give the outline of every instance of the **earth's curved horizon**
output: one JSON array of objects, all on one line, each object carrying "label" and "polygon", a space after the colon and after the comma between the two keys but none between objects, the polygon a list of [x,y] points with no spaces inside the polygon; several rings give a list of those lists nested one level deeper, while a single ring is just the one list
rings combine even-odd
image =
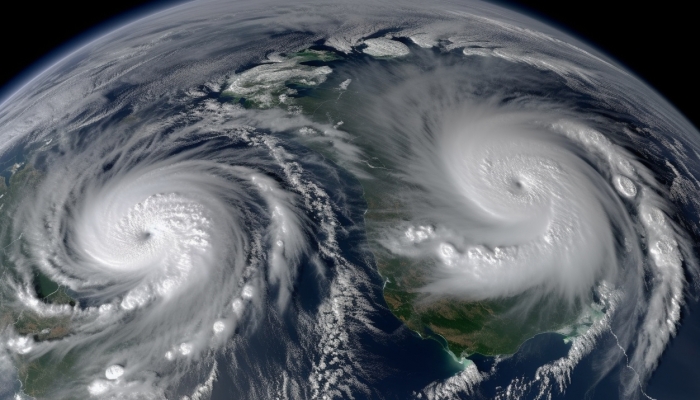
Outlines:
[{"label": "earth's curved horizon", "polygon": [[665,99],[626,69],[588,45],[529,16],[483,2],[358,2],[188,2],[135,20],[71,52],[0,102],[0,238],[4,250],[0,257],[0,398],[218,399],[223,398],[489,398],[506,399],[577,398],[594,393],[605,398],[660,398],[676,390],[653,377],[662,358],[662,370],[690,377],[699,371],[676,362],[683,340],[672,341],[679,329],[696,327],[698,213],[700,133]]}]

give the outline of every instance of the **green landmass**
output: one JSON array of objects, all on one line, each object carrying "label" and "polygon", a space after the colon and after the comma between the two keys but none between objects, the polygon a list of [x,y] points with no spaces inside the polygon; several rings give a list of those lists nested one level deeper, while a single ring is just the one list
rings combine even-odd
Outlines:
[{"label": "green landmass", "polygon": [[14,328],[17,333],[24,336],[31,336],[38,342],[48,340],[55,340],[60,339],[66,336],[70,333],[70,318],[66,317],[49,317],[39,315],[33,312],[25,311],[18,316],[14,323]]},{"label": "green landmass", "polygon": [[[445,340],[449,349],[457,356],[466,356],[476,353],[487,355],[503,355],[515,353],[526,340],[540,333],[557,331],[576,322],[577,311],[562,309],[551,313],[551,307],[543,302],[525,315],[517,314],[516,310],[520,299],[516,298],[489,301],[471,302],[461,299],[448,297],[426,302],[421,300],[421,295],[415,291],[419,288],[420,277],[413,277],[395,269],[402,268],[402,259],[386,260],[378,259],[379,273],[388,278],[383,295],[393,313],[411,329],[426,337],[438,335]],[[411,285],[412,278],[417,280]]]},{"label": "green landmass", "polygon": [[19,368],[19,376],[22,383],[23,392],[28,395],[38,399],[50,399],[56,391],[58,385],[63,382],[73,382],[77,377],[75,371],[75,367],[79,357],[73,352],[69,352],[66,356],[57,357],[51,353],[46,354],[31,362],[26,364],[22,364]]},{"label": "green landmass", "polygon": [[[418,291],[428,283],[427,276],[435,266],[430,259],[420,260],[398,256],[389,252],[373,240],[369,240],[381,275],[385,278],[384,297],[391,311],[410,328],[424,337],[437,339],[458,357],[478,353],[484,355],[501,355],[514,354],[525,341],[540,333],[560,331],[577,323],[582,310],[578,307],[570,308],[565,306],[553,307],[557,300],[544,298],[530,307],[519,308],[526,296],[486,301],[466,301],[460,298],[443,297],[438,300],[428,299]],[[368,209],[365,217],[369,238],[377,238],[381,227],[390,224],[395,225],[408,218],[405,208],[396,198],[388,194],[386,180],[381,179],[364,183]]]},{"label": "green landmass", "polygon": [[[6,183],[4,176],[0,176],[0,221],[11,221],[17,208],[31,193],[42,179],[42,173],[30,164],[21,165],[16,164],[11,168],[12,174],[9,180],[9,187]],[[37,268],[35,268],[33,283],[37,297],[46,303],[60,305],[67,304],[72,306],[76,304],[74,299],[69,295],[66,288],[53,281]],[[3,248],[7,248],[18,239],[11,236],[11,225],[3,226]],[[3,251],[0,255],[0,261],[4,267],[13,263]]]},{"label": "green landmass", "polygon": [[[403,221],[410,220],[406,205],[390,193],[397,192],[396,181],[382,159],[382,149],[376,149],[364,142],[361,135],[356,135],[353,142],[365,151],[368,169],[374,179],[361,180],[368,206],[365,221],[371,249],[375,256],[380,274],[385,278],[384,297],[391,311],[409,327],[423,337],[435,339],[447,347],[457,357],[474,354],[493,355],[514,354],[527,339],[544,332],[576,332],[575,328],[565,330],[576,324],[582,309],[557,308],[551,306],[551,299],[545,299],[529,308],[527,313],[518,312],[518,306],[523,299],[517,297],[490,301],[472,302],[457,298],[442,298],[436,301],[428,301],[418,291],[426,284],[429,273],[434,266],[430,259],[420,260],[398,256],[387,251],[377,240],[384,227],[398,225]],[[336,88],[342,77],[334,77],[335,84],[319,84],[304,96],[294,97],[294,104],[300,106],[310,118],[320,118],[323,123],[334,123],[333,118],[345,121],[341,128],[349,132],[362,132],[361,122],[352,117],[353,103],[362,101],[361,95],[346,93],[346,101],[342,107],[338,106],[339,93]],[[260,99],[272,99],[294,86],[294,79],[288,71],[296,71],[302,61],[328,61],[335,60],[332,54],[312,51],[303,51],[289,55],[290,62],[273,65],[264,69],[244,71],[241,75],[249,77],[246,90],[253,88]],[[274,68],[275,73],[285,71],[285,78],[259,86],[255,76],[272,72],[269,68]],[[328,146],[327,142],[311,142],[307,144],[322,154],[333,158],[333,148]],[[262,108],[283,105],[274,100],[269,104],[245,103],[246,107]],[[231,91],[222,94],[231,96],[232,101],[240,101]]]},{"label": "green landmass", "polygon": [[[388,160],[383,159],[383,149],[376,149],[358,133],[366,131],[366,127],[361,119],[354,118],[355,104],[363,104],[362,94],[351,91],[344,92],[342,104],[338,102],[339,92],[335,89],[343,77],[334,77],[335,85],[321,85],[305,96],[296,99],[310,117],[319,119],[323,122],[344,121],[341,130],[357,133],[353,136],[353,143],[362,149],[366,160],[367,171],[373,179],[361,179],[368,208],[364,218],[371,251],[375,257],[380,275],[385,279],[384,297],[390,310],[412,330],[426,338],[436,339],[457,357],[468,356],[475,353],[486,355],[505,355],[515,353],[525,341],[540,333],[549,332],[560,332],[563,336],[578,334],[586,328],[579,319],[583,310],[579,307],[558,306],[557,299],[544,298],[527,308],[519,307],[526,296],[475,302],[457,298],[428,299],[419,292],[426,285],[431,271],[435,266],[430,259],[416,259],[398,256],[390,252],[378,242],[386,227],[394,227],[411,219],[407,205],[399,198],[392,194],[401,192]],[[333,149],[324,142],[312,142],[307,145],[326,156],[333,158]]]},{"label": "green landmass", "polygon": [[[37,398],[47,398],[57,383],[71,378],[70,374],[76,358],[70,355],[58,356],[48,353],[36,359],[23,355],[19,355],[18,371],[24,393]],[[2,245],[5,250],[20,238],[12,237],[12,228],[10,224],[17,208],[31,194],[43,177],[42,173],[31,165],[31,164],[14,164],[6,173],[10,173],[9,184],[4,176],[0,176],[0,221],[9,221],[2,226]],[[19,335],[32,337],[35,342],[59,340],[71,334],[71,316],[49,316],[41,315],[31,310],[3,306],[0,316],[0,332],[10,327]],[[67,288],[53,281],[38,269],[34,267],[33,276],[33,285],[37,298],[48,304],[73,306],[77,303],[69,294]],[[0,269],[6,273],[13,273],[12,262],[3,250],[0,254]],[[12,300],[7,298],[8,302],[2,301],[7,305],[12,304]]]}]

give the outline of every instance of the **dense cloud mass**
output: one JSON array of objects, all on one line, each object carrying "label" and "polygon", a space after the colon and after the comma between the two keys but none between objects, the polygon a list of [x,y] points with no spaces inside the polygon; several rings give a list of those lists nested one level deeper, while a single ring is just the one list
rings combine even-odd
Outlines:
[{"label": "dense cloud mass", "polygon": [[[694,296],[697,273],[693,243],[698,231],[698,132],[650,88],[588,47],[527,17],[481,3],[429,7],[411,3],[293,4],[212,1],[187,4],[144,18],[85,45],[43,72],[0,105],[0,167],[6,182],[1,188],[0,397],[33,398],[319,398],[548,398],[564,394],[582,360],[590,359],[592,386],[614,373],[621,398],[644,398],[645,384],[677,329],[685,299]],[[566,338],[566,350],[527,373],[507,375],[508,354],[492,357],[488,368],[438,348],[426,372],[399,388],[395,383],[408,367],[387,357],[425,344],[388,311],[407,321],[397,306],[384,301],[381,290],[396,277],[408,278],[412,310],[444,304],[508,304],[498,317],[515,326],[531,316],[564,315],[569,319],[546,326]]]}]

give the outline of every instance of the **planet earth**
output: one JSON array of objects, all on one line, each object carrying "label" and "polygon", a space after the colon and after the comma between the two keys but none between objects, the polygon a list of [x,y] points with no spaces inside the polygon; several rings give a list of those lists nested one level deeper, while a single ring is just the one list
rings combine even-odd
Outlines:
[{"label": "planet earth", "polygon": [[680,398],[667,379],[697,378],[700,368],[678,361],[691,332],[697,332],[698,252],[700,197],[700,134],[673,106],[631,72],[587,44],[529,16],[486,2],[349,1],[317,2],[211,1],[182,4],[131,22],[74,50],[0,103],[0,399],[609,399]]}]

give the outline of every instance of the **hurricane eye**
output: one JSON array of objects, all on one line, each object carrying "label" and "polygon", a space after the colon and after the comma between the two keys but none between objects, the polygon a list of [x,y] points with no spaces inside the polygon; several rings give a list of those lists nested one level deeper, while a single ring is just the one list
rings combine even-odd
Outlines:
[{"label": "hurricane eye", "polygon": [[524,183],[519,179],[517,178],[513,178],[511,181],[512,188],[516,191],[519,191],[524,189],[525,187]]}]

